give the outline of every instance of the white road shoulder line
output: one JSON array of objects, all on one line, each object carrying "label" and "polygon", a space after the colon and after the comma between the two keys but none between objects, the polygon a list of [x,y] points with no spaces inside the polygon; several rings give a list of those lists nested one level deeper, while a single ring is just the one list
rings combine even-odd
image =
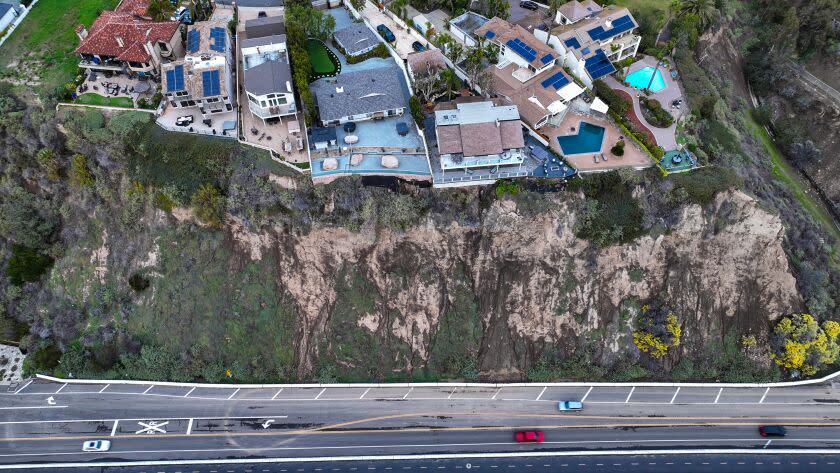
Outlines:
[{"label": "white road shoulder line", "polygon": [[47,406],[27,406],[5,407],[0,407],[0,410],[8,410],[29,409],[47,409],[66,408],[69,406],[65,405],[49,405]]},{"label": "white road shoulder line", "polygon": [[186,398],[196,389],[196,387],[192,387],[187,393],[182,396]]},{"label": "white road shoulder line", "polygon": [[680,391],[680,387],[677,387],[677,388],[673,396],[670,401],[670,404],[673,404],[676,398]]},{"label": "white road shoulder line", "polygon": [[110,436],[113,437],[114,437],[116,433],[118,428],[119,420],[115,420],[112,428]]},{"label": "white road shoulder line", "polygon": [[237,388],[227,399],[229,400],[233,398],[240,390],[240,388]]},{"label": "white road shoulder line", "polygon": [[768,386],[765,391],[759,402],[760,404],[763,403],[766,397],[769,392],[770,388]]},{"label": "white road shoulder line", "polygon": [[723,388],[720,388],[718,393],[715,399],[714,404],[717,404],[720,398],[723,391]]},{"label": "white road shoulder line", "polygon": [[589,395],[593,389],[593,386],[590,386],[587,391],[583,397],[580,402],[583,403]]},{"label": "white road shoulder line", "polygon": [[633,387],[632,387],[625,401],[625,404],[629,403],[632,396],[635,390],[635,386]]}]

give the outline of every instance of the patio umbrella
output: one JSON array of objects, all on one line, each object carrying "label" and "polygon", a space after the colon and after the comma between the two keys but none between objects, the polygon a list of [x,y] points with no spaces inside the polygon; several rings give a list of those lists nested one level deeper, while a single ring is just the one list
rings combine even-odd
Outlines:
[{"label": "patio umbrella", "polygon": [[148,92],[151,88],[150,84],[146,81],[141,81],[136,84],[134,88],[136,93],[143,93]]}]

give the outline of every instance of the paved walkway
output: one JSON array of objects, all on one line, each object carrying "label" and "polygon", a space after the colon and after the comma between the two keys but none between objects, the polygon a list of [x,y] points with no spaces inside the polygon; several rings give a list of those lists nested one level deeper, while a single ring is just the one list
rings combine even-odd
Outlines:
[{"label": "paved walkway", "polygon": [[[614,76],[605,77],[605,82],[613,89],[624,91],[631,96],[634,111],[639,119],[653,135],[658,145],[667,151],[677,149],[676,134],[676,128],[680,117],[687,113],[687,105],[685,101],[679,110],[672,109],[670,104],[675,100],[683,97],[683,93],[678,82],[670,76],[670,72],[664,68],[660,68],[666,87],[658,92],[652,93],[651,97],[657,99],[675,118],[674,122],[669,128],[662,128],[656,127],[647,122],[642,112],[639,101],[639,96],[641,92],[637,89],[624,84],[616,80]],[[656,67],[656,59],[648,56],[632,64],[628,70],[628,74],[646,67]]]},{"label": "paved walkway", "polygon": [[840,92],[829,85],[809,72],[802,66],[792,60],[788,62],[798,74],[802,80],[819,89],[840,105]]}]

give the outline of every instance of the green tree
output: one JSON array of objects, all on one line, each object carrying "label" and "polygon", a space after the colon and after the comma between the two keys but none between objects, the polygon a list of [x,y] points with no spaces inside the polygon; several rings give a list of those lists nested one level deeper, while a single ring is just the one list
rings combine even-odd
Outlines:
[{"label": "green tree", "polygon": [[693,14],[698,18],[700,27],[704,30],[707,28],[717,19],[719,12],[715,4],[714,0],[683,0],[680,6],[679,15]]},{"label": "green tree", "polygon": [[60,165],[54,151],[49,148],[43,148],[36,154],[36,159],[39,165],[45,172],[49,180],[56,181],[60,179]]},{"label": "green tree", "polygon": [[168,0],[150,0],[145,14],[156,21],[164,21],[169,19],[172,15],[174,11],[174,8]]},{"label": "green tree", "polygon": [[213,227],[220,228],[223,222],[225,210],[225,200],[216,187],[210,184],[207,184],[200,187],[192,196],[192,205],[195,216],[201,221]]},{"label": "green tree", "polygon": [[15,186],[5,194],[0,193],[0,235],[24,246],[31,248],[43,249],[48,247],[59,225],[58,217],[45,200],[39,198],[20,187]]},{"label": "green tree", "polygon": [[94,179],[88,167],[87,158],[83,155],[79,154],[75,154],[71,159],[70,176],[71,184],[78,187],[90,187],[94,184]]},{"label": "green tree", "polygon": [[359,12],[365,7],[366,1],[367,0],[351,0],[351,4],[354,9]]}]

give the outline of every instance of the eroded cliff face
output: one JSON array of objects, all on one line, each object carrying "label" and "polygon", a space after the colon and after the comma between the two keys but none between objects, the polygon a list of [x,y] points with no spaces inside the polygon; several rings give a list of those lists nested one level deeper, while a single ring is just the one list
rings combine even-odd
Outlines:
[{"label": "eroded cliff face", "polygon": [[362,331],[378,359],[394,372],[422,368],[439,352],[440,336],[453,337],[451,327],[472,316],[476,327],[467,327],[446,343],[470,345],[483,378],[517,379],[548,349],[571,354],[584,344],[595,348],[598,363],[608,364],[621,357],[638,356],[631,334],[640,305],[654,301],[676,313],[683,325],[683,352],[688,355],[728,333],[766,333],[770,320],[801,308],[802,304],[782,246],[783,226],[779,218],[761,209],[753,199],[738,191],[718,195],[711,207],[688,206],[665,234],[643,237],[632,243],[600,249],[574,236],[575,213],[569,200],[535,218],[523,216],[511,200],[498,201],[486,212],[479,227],[436,226],[429,222],[399,234],[388,230],[354,232],[338,228],[316,229],[305,235],[282,233],[259,238],[241,229],[234,235],[254,258],[271,251],[277,263],[278,287],[287,292],[298,313],[296,350],[299,375],[311,374],[319,356],[334,356],[340,365],[363,369],[340,342],[352,330]]}]

